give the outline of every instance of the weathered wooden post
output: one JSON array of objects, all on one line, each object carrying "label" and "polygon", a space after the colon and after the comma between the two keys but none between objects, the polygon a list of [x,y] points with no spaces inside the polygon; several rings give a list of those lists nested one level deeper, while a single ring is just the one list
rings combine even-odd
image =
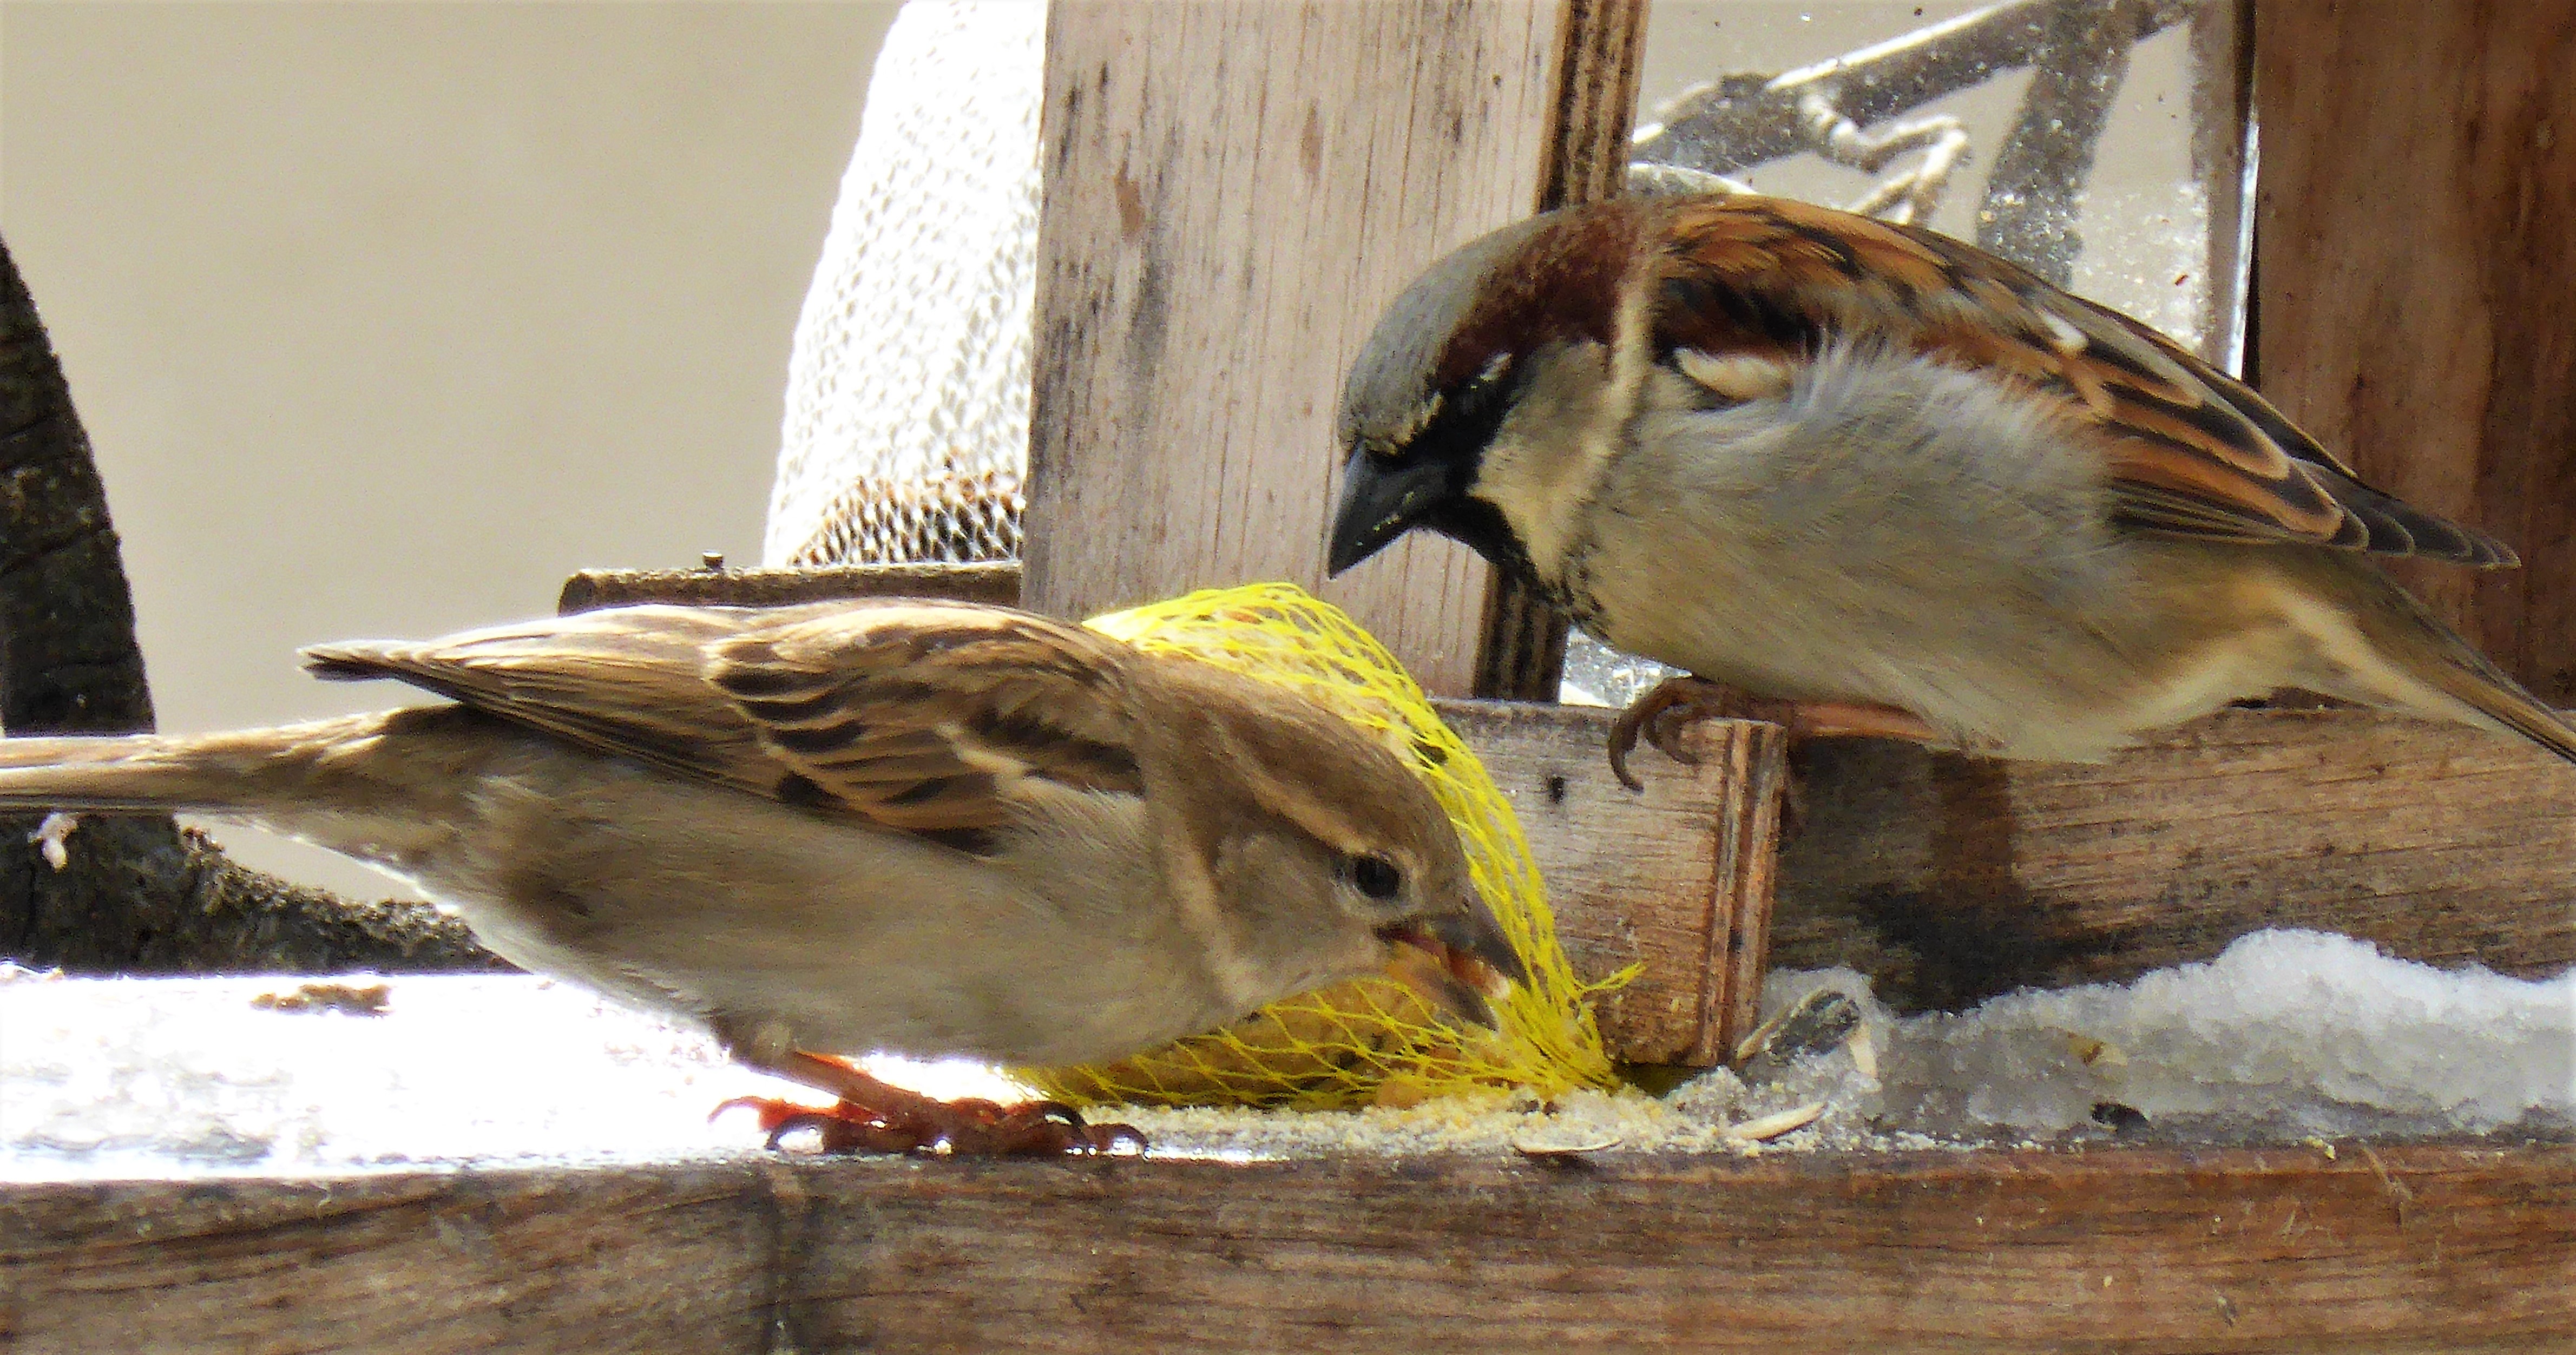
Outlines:
[{"label": "weathered wooden post", "polygon": [[2328,446],[2346,451],[2364,478],[2412,502],[2490,531],[2523,553],[2521,569],[2480,574],[2444,567],[2397,568],[2408,587],[2545,701],[2576,706],[2576,249],[2576,0],[2364,6],[2309,0],[2266,0],[2254,7],[2261,162],[2257,205],[2259,386]]},{"label": "weathered wooden post", "polygon": [[[1037,610],[1081,616],[1203,585],[1286,578],[1344,605],[1392,648],[1431,692],[1462,697],[1475,690],[1490,589],[1486,567],[1461,547],[1418,536],[1340,582],[1323,582],[1323,540],[1333,489],[1332,403],[1343,367],[1386,301],[1439,253],[1536,209],[1614,192],[1623,171],[1645,12],[1640,0],[1495,0],[1467,4],[1205,3],[1139,6],[1095,0],[1060,0],[1049,16],[1026,599]],[[1496,680],[1485,689],[1537,694],[1530,680]],[[1542,642],[1533,669],[1555,666]]]}]

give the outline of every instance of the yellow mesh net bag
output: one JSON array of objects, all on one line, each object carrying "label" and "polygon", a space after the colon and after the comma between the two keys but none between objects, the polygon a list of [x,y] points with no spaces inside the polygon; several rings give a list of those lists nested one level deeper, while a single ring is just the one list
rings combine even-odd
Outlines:
[{"label": "yellow mesh net bag", "polygon": [[1152,652],[1188,656],[1316,699],[1370,733],[1420,772],[1459,831],[1474,881],[1532,977],[1496,1005],[1498,1030],[1463,1029],[1443,1023],[1425,1000],[1392,979],[1373,976],[1277,1002],[1231,1027],[1109,1064],[1016,1073],[1043,1094],[1072,1104],[1229,1105],[1311,1109],[1413,1104],[1439,1096],[1527,1088],[1545,1100],[1581,1087],[1612,1088],[1619,1084],[1591,1011],[1591,997],[1628,981],[1628,970],[1590,985],[1576,978],[1559,946],[1539,874],[1510,806],[1466,745],[1437,717],[1422,691],[1385,648],[1341,611],[1290,584],[1272,583],[1203,592],[1090,620],[1089,626]]}]

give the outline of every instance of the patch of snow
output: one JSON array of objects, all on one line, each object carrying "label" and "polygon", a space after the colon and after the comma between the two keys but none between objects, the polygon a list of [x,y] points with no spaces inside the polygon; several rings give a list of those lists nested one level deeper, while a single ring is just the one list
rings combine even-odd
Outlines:
[{"label": "patch of snow", "polygon": [[[1967,1013],[1894,1018],[1853,971],[1774,972],[1765,990],[1766,1020],[1823,986],[1852,999],[1860,1019],[1832,1048],[1693,1078],[1668,1095],[1580,1093],[1548,1108],[1511,1094],[1346,1113],[1111,1108],[1093,1118],[1135,1124],[1161,1154],[1264,1159],[1355,1152],[1555,1155],[1650,1150],[1743,1153],[2123,1140],[2296,1142],[2313,1137],[2576,1133],[2576,968],[2541,981],[2392,960],[2364,942],[2316,932],[2270,931],[2243,937],[2212,961],[2148,973],[2134,982],[2002,995]],[[327,1001],[297,1012],[258,999],[299,989],[305,978],[73,979],[0,965],[0,1178],[75,1179],[253,1171],[275,1175],[403,1166],[714,1158],[759,1150],[762,1139],[749,1114],[708,1115],[737,1095],[815,1100],[813,1093],[729,1064],[708,1036],[541,978],[484,975],[388,977],[382,1013]],[[871,1070],[937,1095],[1015,1096],[1011,1083],[973,1065],[876,1061]]]}]

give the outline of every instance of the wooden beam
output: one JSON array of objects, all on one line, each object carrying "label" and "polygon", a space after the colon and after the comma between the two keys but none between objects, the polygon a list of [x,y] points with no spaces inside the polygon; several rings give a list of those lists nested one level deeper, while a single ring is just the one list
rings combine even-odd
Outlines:
[{"label": "wooden beam", "polygon": [[[1555,113],[1548,134],[1536,209],[1541,211],[1609,199],[1625,190],[1647,24],[1646,0],[1567,0],[1555,82]],[[1565,615],[1546,604],[1528,580],[1497,572],[1490,576],[1472,691],[1479,697],[1554,702],[1560,686],[1569,622]]]},{"label": "wooden beam", "polygon": [[1783,739],[1776,725],[1709,721],[1684,731],[1695,764],[1683,766],[1648,750],[1636,758],[1645,792],[1629,792],[1611,776],[1605,754],[1613,711],[1550,704],[1442,701],[1440,715],[1471,747],[1509,800],[1544,877],[1561,940],[1578,975],[1596,981],[1634,963],[1643,967],[1635,982],[1603,998],[1596,1012],[1613,1056],[1627,1062],[1707,1067],[1726,1062],[1736,1041],[1753,1028],[1765,971],[1784,768]]},{"label": "wooden beam", "polygon": [[999,606],[1018,606],[1021,590],[1021,568],[1017,562],[858,565],[790,568],[671,570],[588,570],[571,575],[560,592],[557,611],[563,614],[642,603],[744,606],[768,606],[874,597],[934,597]]},{"label": "wooden beam", "polygon": [[1350,609],[1436,694],[1469,694],[1486,603],[1486,568],[1462,547],[1418,533],[1333,585],[1322,582],[1324,536],[1334,490],[1334,398],[1344,367],[1385,303],[1439,254],[1531,211],[1546,171],[1569,0],[1391,4],[1209,0],[1157,5],[1060,0],[1049,11],[1027,539],[1028,605],[1057,616],[1089,615],[1199,587],[1284,578]]},{"label": "wooden beam", "polygon": [[2576,96],[2576,0],[2454,0],[2439,4],[2356,4],[2322,0],[2264,0],[2254,8],[2256,91],[2262,142],[2258,193],[2259,363],[2265,393],[2380,488],[2498,535],[2524,554],[2523,570],[2482,574],[2428,566],[2396,570],[2442,616],[2546,700],[2576,704],[2576,380]]},{"label": "wooden beam", "polygon": [[2576,958],[2576,768],[2515,740],[2361,711],[2231,711],[2185,727],[2099,765],[2006,763],[1861,740],[1808,743],[1791,760],[1800,815],[1784,849],[1771,938],[1773,963],[1801,967],[1849,963],[1873,975],[1879,995],[1902,1009],[1957,1008],[2018,986],[2125,980],[2149,969],[2212,957],[2237,935],[2268,926],[2316,927],[2369,939],[2398,956],[2439,963],[2475,961],[2517,976],[2550,973]]},{"label": "wooden beam", "polygon": [[532,1351],[992,1350],[1397,1351],[2084,1351],[2449,1352],[2562,1349],[2576,1339],[2576,1146],[2463,1144],[2209,1149],[2171,1148],[1698,1157],[1605,1153],[1562,1166],[1481,1158],[1043,1162],[741,1160],[578,1169],[412,1171],[282,1179],[206,1177],[0,1187],[0,1319],[19,1350]]}]

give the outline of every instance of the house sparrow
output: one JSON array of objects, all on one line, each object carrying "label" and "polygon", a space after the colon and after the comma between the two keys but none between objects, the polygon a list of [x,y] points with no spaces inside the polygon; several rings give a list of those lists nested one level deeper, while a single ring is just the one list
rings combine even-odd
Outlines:
[{"label": "house sparrow", "polygon": [[[310,670],[328,679],[398,678],[457,703],[212,736],[0,739],[0,807],[207,813],[276,829],[393,871],[456,908],[483,942],[515,963],[705,1024],[740,1061],[841,1095],[819,1123],[828,1146],[897,1149],[944,1140],[960,1151],[1108,1147],[1120,1136],[1055,1105],[948,1107],[877,1083],[834,1055],[881,1051],[1041,1066],[1100,1062],[1223,1025],[1286,996],[1385,968],[1456,1015],[1491,1024],[1483,994],[1521,970],[1474,890],[1456,833],[1422,780],[1397,757],[1321,705],[1189,659],[1148,655],[1084,628],[1001,608],[926,601],[871,601],[763,609],[637,605],[412,643],[339,643],[306,651]],[[773,1132],[801,1119],[801,1108],[762,1105]]]},{"label": "house sparrow", "polygon": [[1487,235],[1441,260],[1390,306],[1348,374],[1339,414],[1348,467],[1327,551],[1338,574],[1416,525],[1449,535],[1523,576],[1604,643],[1687,670],[1623,715],[1611,752],[1618,773],[1641,725],[1669,753],[1677,721],[1714,713],[1778,719],[1795,733],[1894,736],[2019,759],[2089,760],[2229,703],[2290,688],[2517,735],[2576,761],[2576,732],[2389,581],[2367,557],[2408,554],[2483,568],[2517,563],[2506,546],[2372,489],[2254,392],[2143,325],[2052,287],[2020,268],[1935,233],[1774,198],[1624,199],[1549,213]]}]

